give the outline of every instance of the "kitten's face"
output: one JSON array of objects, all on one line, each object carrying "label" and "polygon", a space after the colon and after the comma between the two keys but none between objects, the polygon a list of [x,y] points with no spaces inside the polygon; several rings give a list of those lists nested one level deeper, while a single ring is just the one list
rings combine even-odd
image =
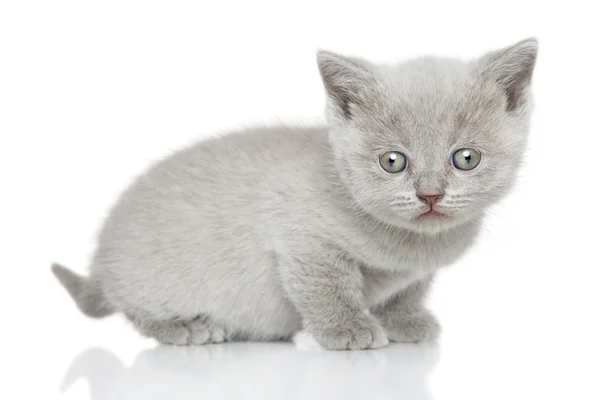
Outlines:
[{"label": "kitten's face", "polygon": [[329,53],[319,53],[319,65],[329,97],[328,118],[332,128],[330,136],[335,164],[357,205],[382,221],[423,233],[436,233],[479,218],[485,209],[507,192],[513,182],[523,154],[527,136],[530,105],[529,88],[537,50],[537,41],[529,40],[490,54],[470,63],[444,59],[424,58],[396,66],[374,66],[360,60],[351,60]]}]

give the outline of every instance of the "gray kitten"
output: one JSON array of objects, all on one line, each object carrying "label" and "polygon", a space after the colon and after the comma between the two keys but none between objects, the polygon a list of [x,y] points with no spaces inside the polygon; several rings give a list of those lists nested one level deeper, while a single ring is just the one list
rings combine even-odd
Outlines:
[{"label": "gray kitten", "polygon": [[164,343],[181,345],[213,343],[228,340],[288,340],[300,331],[327,349],[374,349],[392,342],[414,342],[436,339],[440,329],[437,320],[424,306],[424,297],[437,270],[456,261],[475,241],[485,209],[500,199],[511,188],[526,145],[531,108],[530,88],[538,44],[532,38],[468,62],[426,56],[395,65],[379,65],[322,51],[316,56],[328,98],[327,126],[312,128],[281,127],[256,129],[209,139],[174,154],[146,171],[124,192],[109,215],[100,234],[88,279],[55,264],[52,270],[86,315],[97,318],[122,311],[142,334]]}]

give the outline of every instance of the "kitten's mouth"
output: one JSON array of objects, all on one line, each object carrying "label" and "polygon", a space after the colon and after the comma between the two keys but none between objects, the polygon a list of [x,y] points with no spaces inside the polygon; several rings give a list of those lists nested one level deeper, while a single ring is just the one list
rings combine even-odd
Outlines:
[{"label": "kitten's mouth", "polygon": [[445,217],[445,215],[433,209],[430,209],[430,210],[418,216],[419,219],[423,219],[438,218]]}]

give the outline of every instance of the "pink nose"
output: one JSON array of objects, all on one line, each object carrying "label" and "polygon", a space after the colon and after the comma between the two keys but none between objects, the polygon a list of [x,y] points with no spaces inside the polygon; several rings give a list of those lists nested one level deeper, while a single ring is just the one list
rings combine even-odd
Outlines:
[{"label": "pink nose", "polygon": [[431,208],[442,199],[443,195],[444,194],[417,194],[417,197]]}]

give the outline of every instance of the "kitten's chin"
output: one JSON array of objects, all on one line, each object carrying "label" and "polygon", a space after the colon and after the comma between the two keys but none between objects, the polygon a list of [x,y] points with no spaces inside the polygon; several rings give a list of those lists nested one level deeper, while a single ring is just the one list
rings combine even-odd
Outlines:
[{"label": "kitten's chin", "polygon": [[453,215],[438,213],[433,214],[423,214],[418,216],[407,222],[411,225],[411,229],[422,234],[427,234],[434,235],[458,229],[462,226],[470,225],[479,223],[483,216],[482,214],[466,215]]},{"label": "kitten's chin", "polygon": [[421,234],[428,235],[435,235],[455,229],[474,220],[473,218],[461,218],[456,216],[440,213],[424,213],[408,219],[400,217],[394,220],[394,225],[399,227],[408,230]]},{"label": "kitten's chin", "polygon": [[425,216],[409,222],[411,226],[409,229],[422,234],[429,234],[433,235],[441,233],[455,228],[461,224],[461,222],[457,220],[447,216]]}]

